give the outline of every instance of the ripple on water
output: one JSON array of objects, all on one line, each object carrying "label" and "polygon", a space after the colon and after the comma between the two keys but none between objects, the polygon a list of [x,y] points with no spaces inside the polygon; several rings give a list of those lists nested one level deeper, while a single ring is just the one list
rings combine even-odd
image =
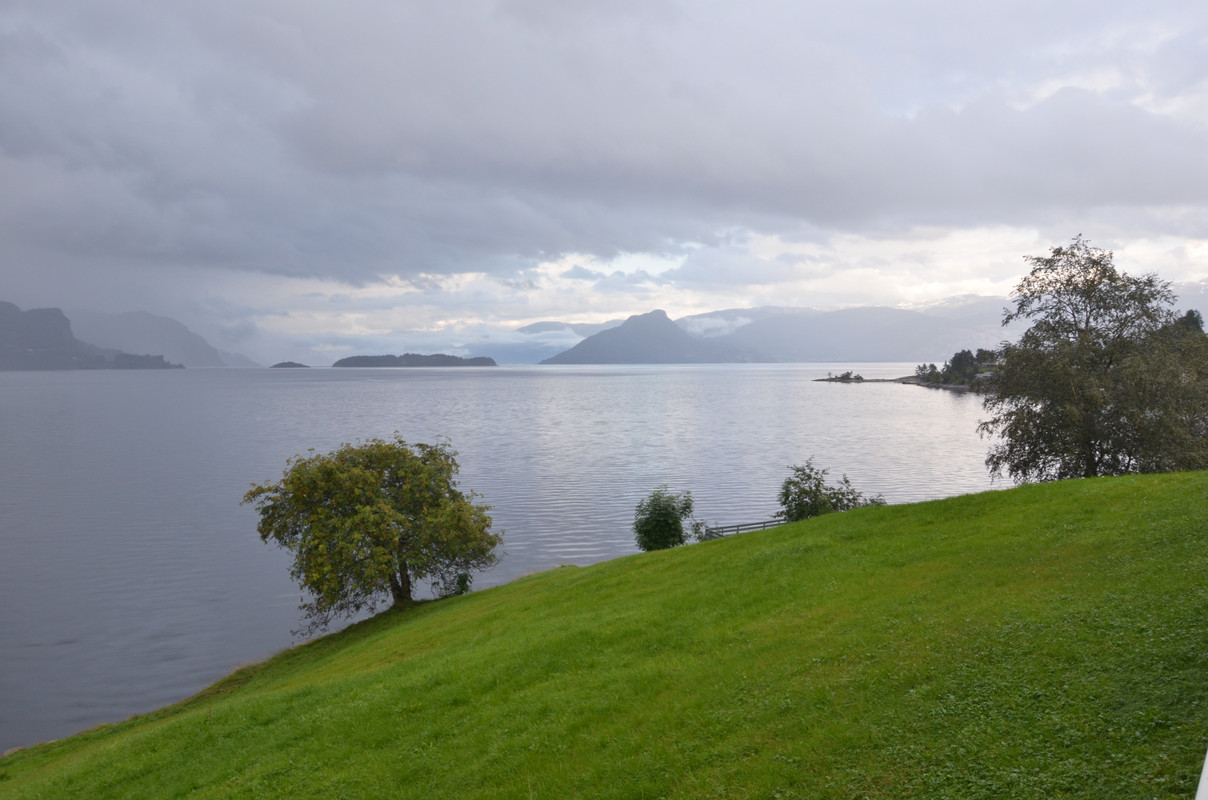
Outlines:
[{"label": "ripple on water", "polygon": [[[288,556],[257,541],[254,510],[238,504],[249,483],[277,479],[290,455],[397,432],[413,443],[446,436],[460,453],[462,486],[480,492],[505,536],[503,562],[475,582],[480,588],[567,563],[583,565],[635,552],[631,529],[634,505],[659,484],[694,493],[697,517],[721,525],[769,519],[788,466],[809,458],[894,503],[985,490],[985,443],[977,439],[978,398],[891,384],[843,385],[813,382],[837,365],[712,365],[691,367],[517,367],[447,370],[192,370],[159,373],[0,373],[0,449],[6,465],[0,476],[0,689],[0,751],[130,715],[186,696],[233,668],[291,644],[299,598],[287,575]],[[908,374],[914,365],[850,365],[870,378]]]}]

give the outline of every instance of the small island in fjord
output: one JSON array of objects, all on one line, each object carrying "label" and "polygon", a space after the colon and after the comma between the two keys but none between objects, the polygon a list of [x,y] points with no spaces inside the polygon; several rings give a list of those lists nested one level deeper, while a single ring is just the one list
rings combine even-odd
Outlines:
[{"label": "small island in fjord", "polygon": [[400,355],[372,355],[347,357],[334,362],[331,367],[454,367],[458,366],[491,367],[498,366],[492,357],[475,357],[465,358],[443,354],[424,355],[411,353]]}]

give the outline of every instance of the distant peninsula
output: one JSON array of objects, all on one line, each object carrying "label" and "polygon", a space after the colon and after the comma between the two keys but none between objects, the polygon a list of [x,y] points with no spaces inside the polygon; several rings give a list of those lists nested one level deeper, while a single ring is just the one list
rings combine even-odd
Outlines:
[{"label": "distant peninsula", "polygon": [[402,355],[379,355],[353,356],[340,359],[331,365],[336,368],[349,367],[459,367],[463,366],[480,367],[493,367],[497,365],[492,357],[477,357],[465,358],[443,354],[426,355],[407,353]]},{"label": "distant peninsula", "polygon": [[93,346],[75,338],[70,322],[60,308],[33,309],[24,311],[12,303],[0,302],[0,371],[72,370],[85,369],[167,369],[184,367],[169,362],[161,355],[136,355],[112,349]]}]

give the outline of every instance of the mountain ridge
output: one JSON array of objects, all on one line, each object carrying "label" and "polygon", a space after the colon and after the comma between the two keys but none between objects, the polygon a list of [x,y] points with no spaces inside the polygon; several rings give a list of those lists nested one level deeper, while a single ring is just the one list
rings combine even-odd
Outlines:
[{"label": "mountain ridge", "polygon": [[134,354],[111,348],[103,348],[81,341],[75,336],[69,319],[60,308],[39,308],[22,311],[16,304],[0,301],[0,371],[83,370],[106,369],[153,369],[182,368],[180,364],[169,363],[162,355]]},{"label": "mountain ridge", "polygon": [[768,360],[751,349],[728,343],[694,337],[670,319],[662,309],[630,317],[618,327],[607,329],[588,337],[568,350],[539,362],[543,364],[595,364],[728,363],[758,362]]}]

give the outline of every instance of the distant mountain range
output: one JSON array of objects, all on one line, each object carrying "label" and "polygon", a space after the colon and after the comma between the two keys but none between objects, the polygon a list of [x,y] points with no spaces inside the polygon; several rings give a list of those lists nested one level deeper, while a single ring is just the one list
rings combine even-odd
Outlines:
[{"label": "distant mountain range", "polygon": [[[966,295],[913,308],[863,307],[834,310],[774,306],[725,309],[672,320],[662,311],[591,324],[547,320],[527,325],[503,336],[476,343],[472,349],[504,364],[796,362],[941,362],[962,349],[992,348],[1017,337],[1027,326],[1023,322],[1004,329],[1000,324],[1004,309],[1012,305],[1007,297]],[[109,368],[153,364],[131,354],[155,354],[165,362],[192,367],[260,367],[244,355],[218,350],[177,320],[144,312],[109,314],[88,310],[37,309],[24,312],[11,303],[0,303],[0,369],[54,369]],[[1173,285],[1178,309],[1208,312],[1208,281]],[[31,350],[27,336],[47,337]],[[465,350],[467,345],[442,345]]]},{"label": "distant mountain range", "polygon": [[922,311],[882,307],[851,308],[832,311],[779,307],[731,309],[686,317],[673,322],[662,310],[631,317],[621,325],[595,333],[574,346],[541,362],[552,364],[794,362],[942,361],[961,349],[994,348],[1014,333],[998,324],[1005,298],[972,297],[955,299]]},{"label": "distant mountain range", "polygon": [[784,312],[757,319],[717,339],[764,353],[771,361],[844,362],[941,360],[964,348],[996,347],[1005,337],[1001,327],[994,325],[974,326],[965,321],[936,316],[917,311],[879,307],[863,307],[824,312]]},{"label": "distant mountain range", "polygon": [[133,354],[116,349],[99,347],[81,341],[74,336],[71,323],[59,308],[46,308],[23,311],[12,303],[0,302],[0,370],[151,369],[181,368],[180,364],[169,363],[162,355]]},{"label": "distant mountain range", "polygon": [[[573,346],[544,359],[541,363],[553,364],[765,362],[941,362],[962,349],[997,348],[1005,340],[1015,340],[1027,327],[1027,321],[1001,326],[1004,310],[1013,305],[1008,297],[967,295],[948,298],[913,309],[882,307],[858,307],[827,311],[792,307],[765,307],[722,310],[670,320],[662,310],[634,316],[619,325],[611,321]],[[1173,285],[1178,310],[1208,310],[1208,281]],[[585,331],[586,327],[548,321],[518,329],[530,333]]]}]

